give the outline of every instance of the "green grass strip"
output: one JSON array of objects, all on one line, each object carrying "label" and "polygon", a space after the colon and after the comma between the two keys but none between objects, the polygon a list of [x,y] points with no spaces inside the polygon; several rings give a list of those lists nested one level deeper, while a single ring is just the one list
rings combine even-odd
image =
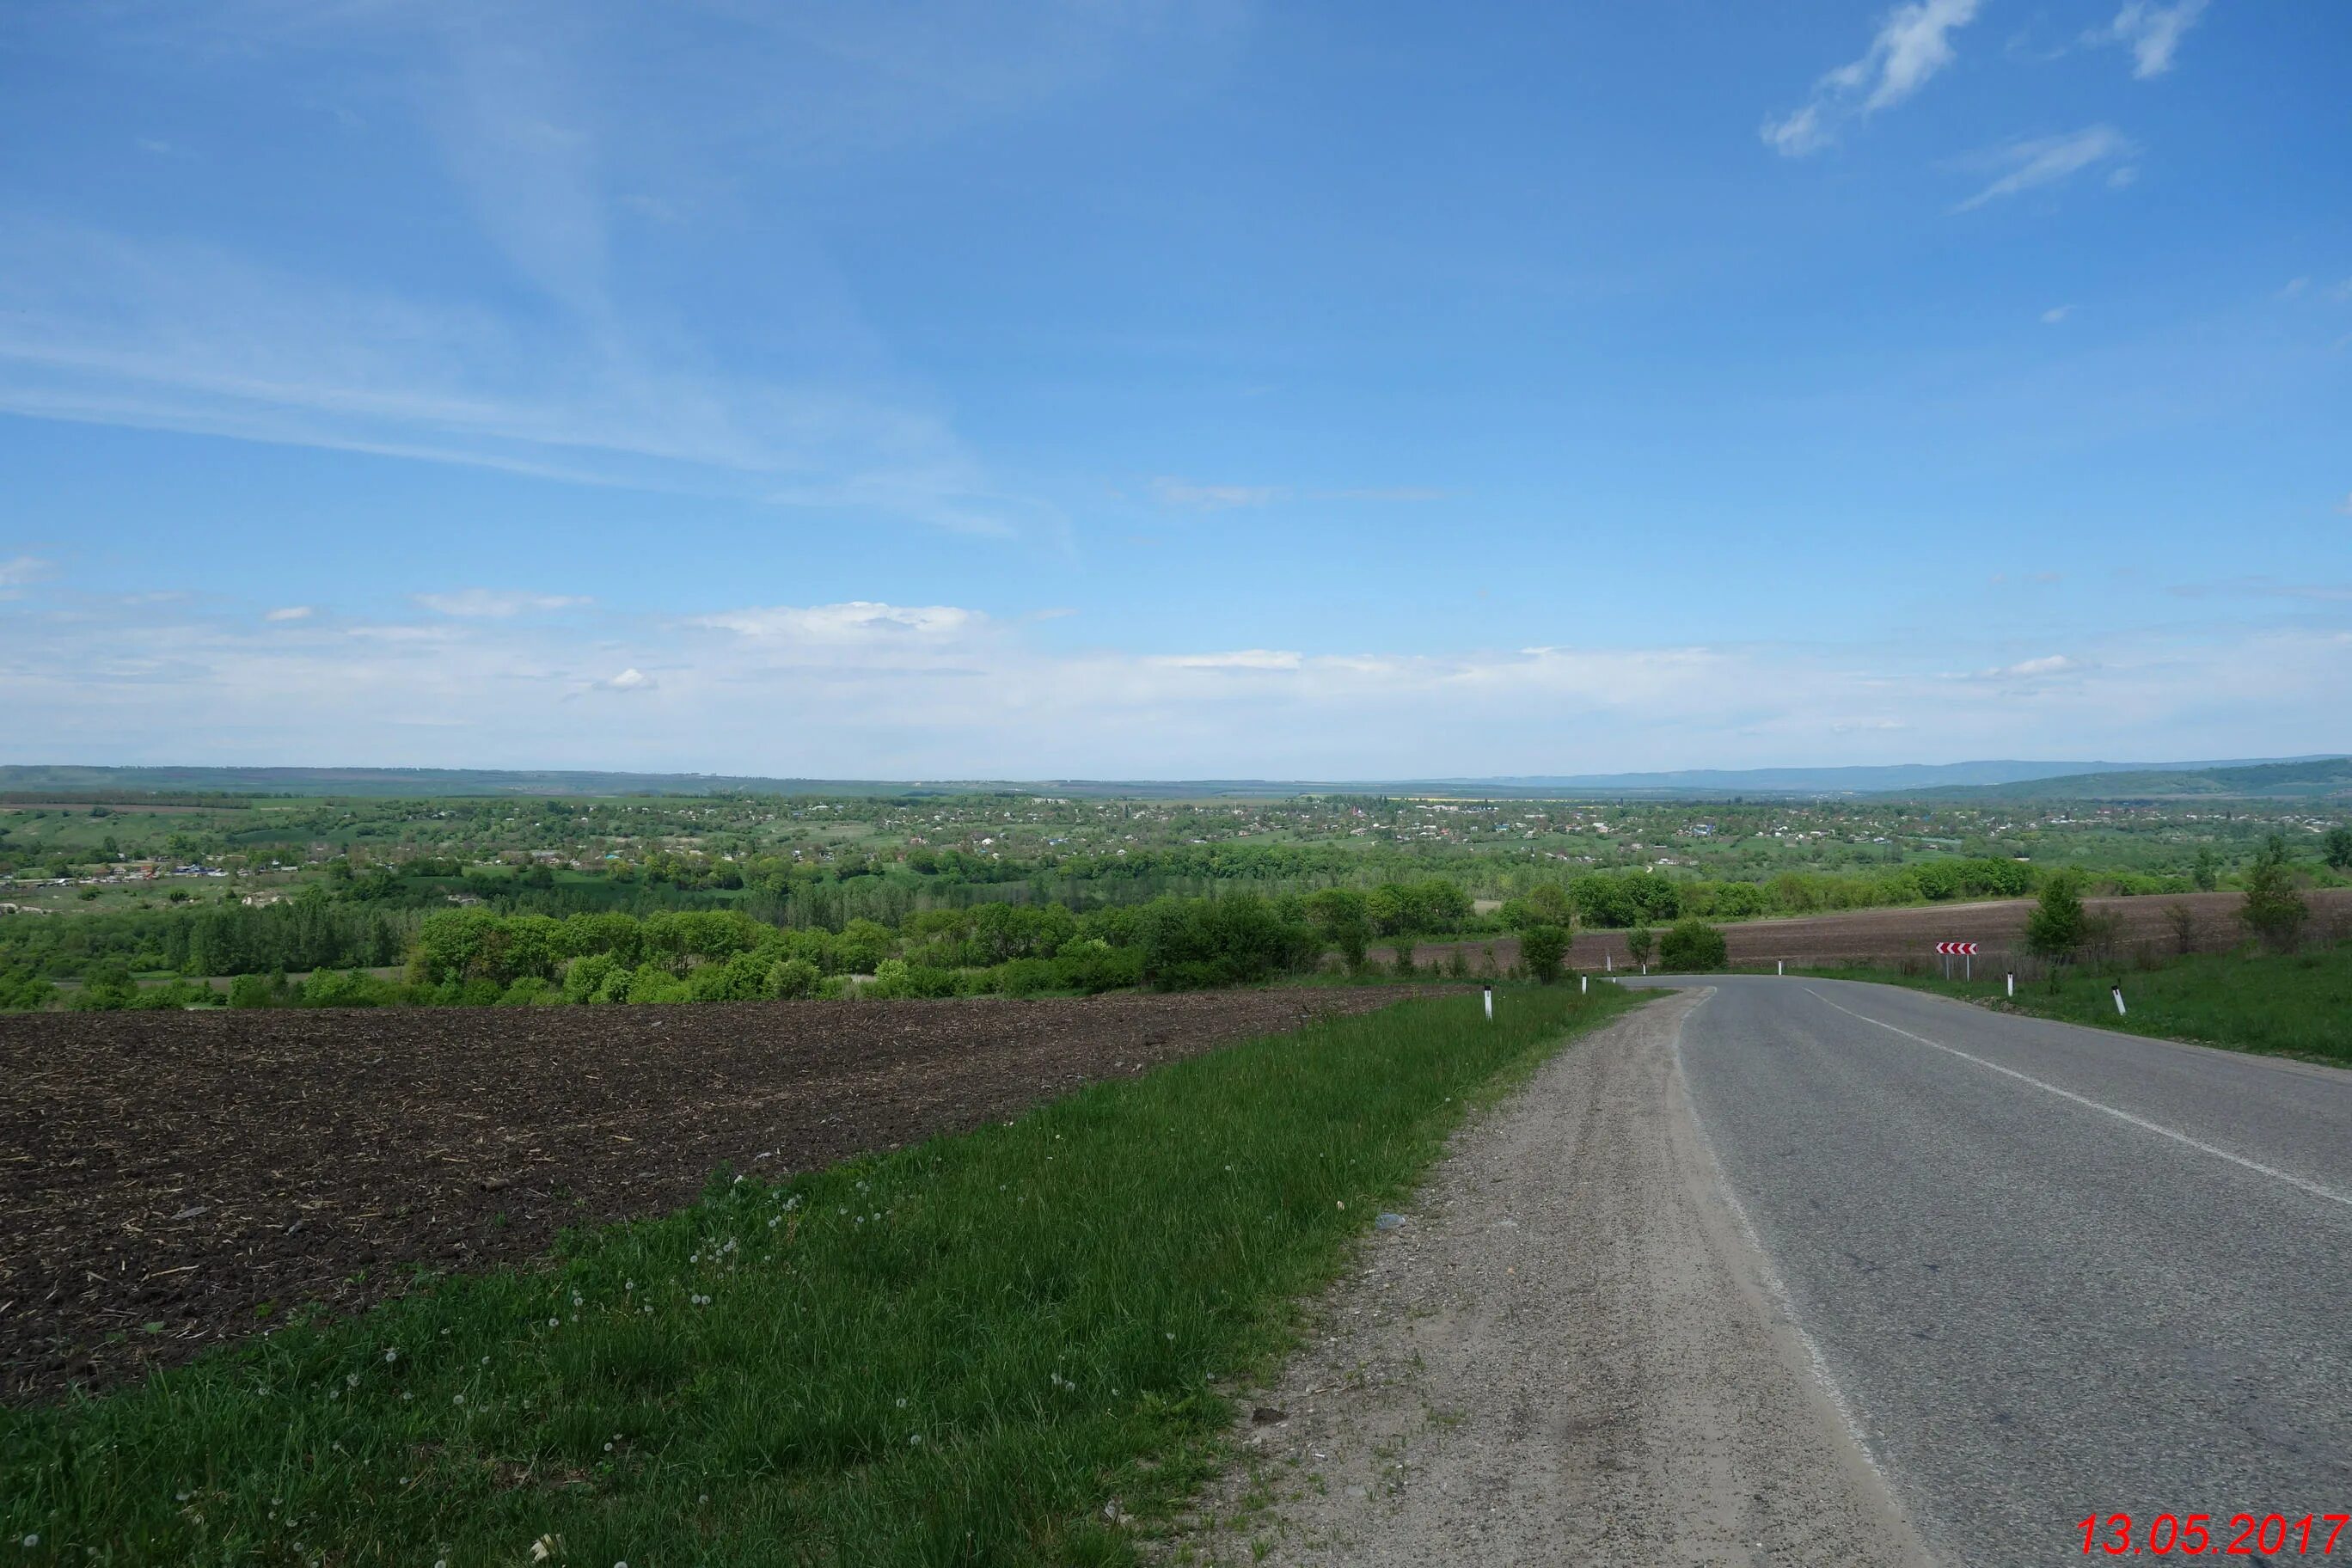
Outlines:
[{"label": "green grass strip", "polygon": [[1610,985],[1580,998],[1571,989],[1505,988],[1488,1025],[1475,995],[1430,999],[1257,1040],[1075,1094],[1017,1121],[772,1184],[721,1176],[688,1212],[571,1235],[549,1268],[447,1279],[353,1321],[299,1324],[108,1396],[0,1414],[0,1562],[512,1565],[551,1537],[553,1561],[585,1565],[1119,1563],[1132,1561],[1131,1531],[1104,1518],[1107,1506],[1149,1518],[1179,1503],[1219,1458],[1230,1411],[1218,1385],[1266,1370],[1291,1342],[1296,1300],[1333,1278],[1381,1205],[1402,1201],[1470,1102],[1523,1077],[1563,1037],[1641,1001]]},{"label": "green grass strip", "polygon": [[[2352,943],[2289,954],[2247,952],[2189,954],[2170,959],[2155,968],[2080,966],[2051,981],[2020,982],[2013,1003],[2006,1000],[2000,974],[1967,981],[1872,968],[1808,969],[1806,974],[1886,983],[2006,1005],[2038,1016],[2142,1035],[2352,1066]],[[2128,1011],[2117,1016],[2109,986],[2121,984]]]}]

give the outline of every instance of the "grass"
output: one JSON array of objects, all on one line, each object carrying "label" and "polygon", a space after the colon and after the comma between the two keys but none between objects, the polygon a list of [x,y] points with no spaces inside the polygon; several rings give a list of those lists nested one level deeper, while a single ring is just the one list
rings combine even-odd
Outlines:
[{"label": "grass", "polygon": [[[2147,969],[2126,965],[2078,966],[2054,980],[2021,981],[2013,1001],[2006,1000],[2000,974],[1969,981],[1864,968],[1809,969],[1803,973],[1895,984],[1978,1000],[2051,1018],[2139,1034],[2352,1066],[2352,944],[2340,943],[2291,954],[2244,952],[2181,955]],[[2121,984],[2128,1014],[2116,1016],[2109,987]]]},{"label": "grass", "polygon": [[1076,1094],[1009,1123],[770,1184],[720,1174],[690,1211],[570,1236],[547,1268],[446,1279],[352,1321],[299,1323],[110,1395],[0,1415],[0,1545],[13,1562],[513,1565],[551,1536],[567,1564],[1126,1563],[1135,1552],[1122,1512],[1148,1520],[1174,1507],[1221,1458],[1229,1413],[1220,1384],[1267,1371],[1291,1341],[1295,1300],[1331,1279],[1382,1203],[1401,1200],[1470,1103],[1531,1069],[1563,1037],[1640,1004],[1638,994],[1506,988],[1488,1025],[1475,995],[1430,999],[1240,1045]]}]

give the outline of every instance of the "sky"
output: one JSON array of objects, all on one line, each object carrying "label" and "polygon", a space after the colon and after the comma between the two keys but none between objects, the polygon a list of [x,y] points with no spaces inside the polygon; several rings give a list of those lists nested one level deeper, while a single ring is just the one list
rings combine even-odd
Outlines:
[{"label": "sky", "polygon": [[1610,5],[1168,3],[499,5],[407,0],[19,0],[0,11],[0,762],[635,768],[858,778],[1386,778],[2051,757],[2147,761],[2352,751],[2352,6],[2222,0]]}]

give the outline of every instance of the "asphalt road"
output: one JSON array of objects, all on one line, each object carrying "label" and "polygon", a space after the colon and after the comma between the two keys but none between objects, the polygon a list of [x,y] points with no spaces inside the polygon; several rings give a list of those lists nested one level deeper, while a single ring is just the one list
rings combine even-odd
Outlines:
[{"label": "asphalt road", "polygon": [[[2210,1513],[2214,1558],[2234,1535],[2231,1515],[2352,1513],[2352,1073],[2010,1016],[1894,987],[1789,978],[1668,981],[1718,988],[1684,1024],[1679,1054],[1694,1111],[1806,1335],[1904,1507],[1938,1553],[1968,1564],[2081,1562],[2084,1516]],[[2352,1563],[2352,1527],[2333,1553]]]}]

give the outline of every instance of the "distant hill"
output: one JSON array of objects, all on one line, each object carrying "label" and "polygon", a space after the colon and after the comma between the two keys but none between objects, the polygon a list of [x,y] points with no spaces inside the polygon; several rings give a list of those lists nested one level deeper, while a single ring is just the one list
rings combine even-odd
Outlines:
[{"label": "distant hill", "polygon": [[2002,784],[1903,792],[1916,798],[1948,800],[2083,801],[2170,801],[2210,799],[2346,801],[2352,798],[2352,757],[2343,756],[2268,763],[2109,771]]}]

